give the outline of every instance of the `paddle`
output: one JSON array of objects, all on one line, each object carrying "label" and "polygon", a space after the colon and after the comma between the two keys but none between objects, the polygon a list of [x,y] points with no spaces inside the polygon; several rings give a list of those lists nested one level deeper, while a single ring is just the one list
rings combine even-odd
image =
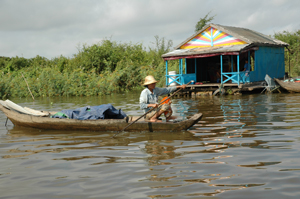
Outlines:
[{"label": "paddle", "polygon": [[[134,121],[128,125],[121,131],[115,134],[112,138],[113,138],[117,135],[122,132],[127,128],[136,122],[150,112],[156,108],[154,107],[152,108],[144,114]],[[167,98],[165,100],[161,101],[157,108],[161,106],[162,104],[173,96],[181,90],[183,89],[181,88],[180,88]],[[190,81],[190,82],[185,85],[189,85],[192,81]]]}]

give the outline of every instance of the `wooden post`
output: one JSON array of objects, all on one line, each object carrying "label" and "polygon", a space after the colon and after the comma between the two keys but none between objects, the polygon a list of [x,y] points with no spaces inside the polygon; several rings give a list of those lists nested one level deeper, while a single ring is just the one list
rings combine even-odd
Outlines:
[{"label": "wooden post", "polygon": [[35,100],[33,94],[32,94],[28,84],[22,72],[22,77],[23,77],[27,85],[29,91],[33,99],[34,100]]},{"label": "wooden post", "polygon": [[185,57],[185,74],[187,74],[187,59]]},{"label": "wooden post", "polygon": [[220,64],[221,70],[220,68],[221,72],[220,70],[221,74],[220,72],[221,76],[221,84],[223,84],[223,60],[222,62],[223,58],[222,60],[222,55],[220,55]]},{"label": "wooden post", "polygon": [[180,62],[180,79],[179,77],[180,81],[180,84],[183,85],[184,84],[183,79],[183,75],[182,77],[183,73],[183,61],[181,57]]},{"label": "wooden post", "polygon": [[168,60],[165,61],[166,65],[166,86],[168,86],[168,78],[169,80],[168,75]]}]

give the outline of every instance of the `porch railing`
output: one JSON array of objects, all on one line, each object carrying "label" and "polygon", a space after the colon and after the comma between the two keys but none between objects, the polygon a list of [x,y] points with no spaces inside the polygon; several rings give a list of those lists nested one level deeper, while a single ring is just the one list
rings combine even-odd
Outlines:
[{"label": "porch railing", "polygon": [[168,86],[172,84],[172,83],[176,83],[180,85],[182,85],[182,76],[181,74],[177,74],[175,75],[166,75],[166,81],[167,79],[166,84]]},{"label": "porch railing", "polygon": [[[246,81],[244,81],[248,78],[245,78],[246,72],[244,71],[240,72],[224,72],[221,74],[222,78],[221,83],[225,83],[231,80],[232,83],[237,83],[239,85],[241,83],[246,83]],[[249,79],[249,76],[248,77]],[[226,80],[223,80],[224,79]]]},{"label": "porch railing", "polygon": [[[225,83],[231,80],[232,83],[237,83],[238,85],[241,83],[246,83],[248,79],[249,81],[249,74],[247,78],[245,78],[246,71],[242,71],[240,72],[224,72],[221,74],[222,80],[221,78],[221,83]],[[179,85],[182,85],[192,80],[196,79],[196,74],[183,74],[169,75],[169,74],[164,76],[166,76],[166,85],[168,86],[172,84],[173,83],[175,83]],[[192,75],[195,77],[186,77],[190,75]]]}]

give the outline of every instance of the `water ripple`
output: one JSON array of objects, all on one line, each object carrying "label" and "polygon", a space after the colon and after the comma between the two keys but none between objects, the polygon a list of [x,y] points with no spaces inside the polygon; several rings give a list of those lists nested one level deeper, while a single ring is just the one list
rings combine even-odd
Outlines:
[{"label": "water ripple", "polygon": [[[160,198],[297,198],[300,194],[299,188],[300,182],[299,178],[300,164],[299,158],[300,146],[300,105],[297,94],[275,94],[273,95],[252,95],[217,97],[173,99],[173,103],[179,112],[184,105],[186,110],[175,114],[181,117],[187,117],[199,112],[203,113],[203,119],[186,131],[149,133],[145,132],[125,132],[112,139],[113,132],[92,132],[84,131],[72,132],[42,130],[14,127],[9,121],[7,127],[0,126],[0,158],[1,167],[0,172],[1,198]],[[54,109],[71,108],[75,106],[95,105],[108,102],[130,114],[135,115],[143,114],[139,109],[138,102],[139,93],[127,93],[127,94],[108,97],[38,99],[34,102],[18,99],[12,101],[37,109]],[[5,121],[6,117],[0,114],[1,121]]]}]

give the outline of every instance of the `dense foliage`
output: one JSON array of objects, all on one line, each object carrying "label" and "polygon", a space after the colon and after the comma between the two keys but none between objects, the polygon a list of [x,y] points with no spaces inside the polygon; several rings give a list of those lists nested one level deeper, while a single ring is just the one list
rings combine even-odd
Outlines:
[{"label": "dense foliage", "polygon": [[[165,82],[165,66],[161,55],[169,51],[173,43],[157,36],[156,35],[153,48],[146,49],[142,44],[127,44],[106,40],[91,46],[83,46],[79,48],[78,53],[71,58],[67,58],[63,56],[50,60],[46,58],[38,56],[31,59],[26,59],[22,57],[14,57],[10,58],[0,57],[0,98],[19,97],[31,97],[26,82],[27,81],[33,96],[81,96],[104,95],[110,94],[114,92],[122,92],[141,87],[141,85],[146,75],[152,75],[159,80],[158,86],[163,86]],[[169,63],[170,69],[175,70],[175,64]]]},{"label": "dense foliage", "polygon": [[[119,43],[109,40],[104,40],[100,43],[89,46],[84,45],[78,48],[78,53],[71,58],[61,56],[50,60],[46,58],[39,56],[29,59],[21,57],[14,57],[10,58],[4,57],[0,57],[0,98],[19,97],[29,97],[31,96],[26,83],[26,80],[32,93],[35,97],[44,96],[81,96],[104,95],[110,94],[116,92],[123,92],[135,89],[140,88],[145,76],[152,75],[159,80],[158,86],[164,86],[165,82],[165,65],[161,55],[169,51],[172,46],[172,41],[167,41],[163,38],[155,37],[154,47],[145,48],[142,44]],[[300,59],[299,55],[300,47],[300,30],[294,32],[289,32],[275,33],[274,37],[289,44],[288,50],[285,54],[285,58],[286,72],[290,72],[290,76],[300,76]],[[178,60],[169,61],[169,70],[178,70]]]},{"label": "dense foliage", "polygon": [[289,75],[292,77],[299,76],[300,74],[300,30],[294,32],[284,31],[280,33],[275,33],[274,37],[279,40],[283,41],[289,44],[289,48],[288,46],[287,51],[285,54],[285,60],[286,72],[289,72]]}]

